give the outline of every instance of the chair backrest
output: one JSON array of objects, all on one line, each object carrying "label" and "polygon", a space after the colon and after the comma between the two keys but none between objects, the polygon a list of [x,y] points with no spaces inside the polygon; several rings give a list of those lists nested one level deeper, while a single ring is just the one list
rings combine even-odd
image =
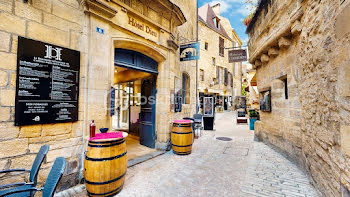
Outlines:
[{"label": "chair backrest", "polygon": [[33,163],[30,173],[29,181],[34,183],[34,187],[37,183],[37,179],[38,173],[43,162],[49,150],[49,145],[42,145]]},{"label": "chair backrest", "polygon": [[202,117],[204,117],[200,114],[194,114],[193,117],[194,119],[198,119],[202,120]]},{"label": "chair backrest", "polygon": [[57,157],[53,165],[45,183],[42,195],[44,197],[53,197],[58,184],[60,180],[61,179],[66,167],[66,162],[65,158],[61,157]]},{"label": "chair backrest", "polygon": [[182,119],[187,120],[192,120],[193,122],[194,119],[190,117],[185,117]]}]

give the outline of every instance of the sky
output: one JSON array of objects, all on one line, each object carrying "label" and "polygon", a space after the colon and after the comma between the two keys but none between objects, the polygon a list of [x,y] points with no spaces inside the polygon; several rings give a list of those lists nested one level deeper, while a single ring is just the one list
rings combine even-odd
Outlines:
[{"label": "sky", "polygon": [[229,19],[232,27],[233,27],[242,41],[243,42],[243,46],[246,46],[248,41],[248,35],[245,33],[246,27],[242,22],[245,17],[249,15],[252,9],[249,5],[245,3],[245,0],[198,0],[198,6],[201,7],[206,4],[208,3],[211,5],[215,5],[216,3],[220,3],[221,5],[221,16],[222,16]]}]

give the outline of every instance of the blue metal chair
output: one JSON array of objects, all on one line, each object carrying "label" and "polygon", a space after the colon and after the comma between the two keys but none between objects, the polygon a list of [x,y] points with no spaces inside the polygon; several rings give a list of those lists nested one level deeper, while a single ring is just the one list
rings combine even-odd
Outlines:
[{"label": "blue metal chair", "polygon": [[49,150],[49,145],[43,145],[40,149],[33,163],[31,170],[21,169],[9,169],[0,171],[0,173],[4,173],[21,172],[29,172],[29,182],[22,182],[14,183],[10,184],[0,185],[0,189],[12,188],[15,187],[24,186],[35,187],[37,183],[37,179],[38,173],[43,162]]},{"label": "blue metal chair", "polygon": [[42,196],[45,197],[53,197],[58,184],[63,175],[66,166],[66,162],[65,158],[61,157],[57,157],[55,161],[48,176],[44,186],[43,188],[37,188],[33,186],[28,185],[16,187],[16,188],[3,191],[0,191],[0,197],[22,197],[32,193],[34,194],[38,191],[42,191]]}]

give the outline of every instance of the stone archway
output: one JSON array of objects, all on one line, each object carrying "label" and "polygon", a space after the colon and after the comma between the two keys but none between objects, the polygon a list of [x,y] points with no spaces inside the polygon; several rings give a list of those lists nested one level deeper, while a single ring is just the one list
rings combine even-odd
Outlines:
[{"label": "stone archway", "polygon": [[[168,57],[167,53],[167,49],[161,49],[158,45],[150,43],[137,39],[121,37],[113,37],[112,40],[113,45],[112,52],[114,59],[116,48],[129,50],[141,53],[146,56],[152,59],[158,63],[158,74],[155,81],[156,87],[156,95],[155,120],[156,124],[155,125],[156,145],[156,149],[160,149],[159,143],[165,143],[166,139],[159,136],[164,134],[164,132],[168,132],[168,127],[163,126],[168,124],[168,118],[164,118],[162,114],[167,113],[168,107],[163,107],[171,105],[168,103],[169,99],[165,99],[169,94],[169,88],[170,82],[168,85],[169,79],[169,72],[166,72],[168,68],[163,65],[167,65],[168,59],[165,57]],[[114,66],[115,61],[111,64]],[[165,101],[166,103],[162,102]]]}]

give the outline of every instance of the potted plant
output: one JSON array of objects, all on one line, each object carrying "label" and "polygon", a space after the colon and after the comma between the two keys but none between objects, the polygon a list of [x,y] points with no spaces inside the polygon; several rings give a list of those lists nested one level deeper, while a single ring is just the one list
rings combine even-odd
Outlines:
[{"label": "potted plant", "polygon": [[253,16],[253,13],[250,14],[246,17],[245,17],[243,21],[244,25],[248,26],[252,20]]},{"label": "potted plant", "polygon": [[254,127],[255,123],[259,118],[259,112],[258,114],[257,110],[249,110],[250,127],[250,130],[254,130]]}]

